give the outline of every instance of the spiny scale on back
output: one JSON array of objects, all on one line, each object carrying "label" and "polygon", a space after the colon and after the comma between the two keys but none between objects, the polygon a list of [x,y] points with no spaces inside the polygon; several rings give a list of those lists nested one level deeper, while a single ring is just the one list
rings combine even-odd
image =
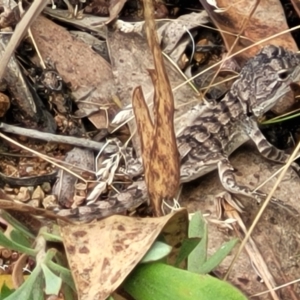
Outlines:
[{"label": "spiny scale on back", "polygon": [[262,155],[272,160],[283,162],[286,157],[281,151],[274,151],[274,149],[262,136],[257,125],[256,119],[261,116],[278,102],[290,89],[290,83],[299,79],[300,68],[299,64],[300,60],[295,54],[280,47],[270,46],[265,47],[253,58],[249,60],[243,68],[238,78],[233,84],[230,90],[220,102],[212,107],[201,105],[195,107],[197,115],[191,122],[178,136],[178,146],[182,161],[181,172],[181,181],[186,182],[201,176],[217,168],[218,162],[223,159],[228,157],[232,152],[249,139],[253,139]]}]

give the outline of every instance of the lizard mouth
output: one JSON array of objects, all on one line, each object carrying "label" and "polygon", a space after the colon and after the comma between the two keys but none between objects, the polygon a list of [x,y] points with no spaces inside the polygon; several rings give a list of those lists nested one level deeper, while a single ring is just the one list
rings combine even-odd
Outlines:
[{"label": "lizard mouth", "polygon": [[255,105],[254,105],[250,103],[246,106],[250,114],[254,114],[256,118],[262,117],[265,113],[271,109],[290,91],[291,91],[290,84],[292,81],[288,84],[285,84],[278,88],[276,92],[272,97],[268,97],[263,101],[259,103],[258,101]]}]

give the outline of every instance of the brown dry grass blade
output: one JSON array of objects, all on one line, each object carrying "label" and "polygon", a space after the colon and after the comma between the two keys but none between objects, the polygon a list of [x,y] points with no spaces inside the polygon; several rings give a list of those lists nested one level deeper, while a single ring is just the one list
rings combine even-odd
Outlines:
[{"label": "brown dry grass blade", "polygon": [[155,70],[149,70],[155,90],[154,97],[154,122],[152,123],[149,112],[147,107],[140,87],[136,88],[133,95],[133,106],[136,119],[138,126],[138,131],[141,138],[142,150],[142,154],[145,171],[145,178],[147,185],[150,201],[156,216],[162,216],[161,204],[163,199],[169,199],[175,196],[178,189],[179,181],[179,157],[174,130],[174,102],[173,95],[165,67],[155,28],[155,24],[153,16],[154,7],[151,1],[144,0],[145,24],[148,42],[154,59]]}]

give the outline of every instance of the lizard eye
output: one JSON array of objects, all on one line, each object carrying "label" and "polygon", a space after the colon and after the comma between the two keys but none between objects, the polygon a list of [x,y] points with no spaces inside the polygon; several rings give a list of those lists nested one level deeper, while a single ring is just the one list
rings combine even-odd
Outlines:
[{"label": "lizard eye", "polygon": [[288,79],[289,75],[291,74],[291,70],[289,69],[284,69],[277,72],[278,78],[282,81],[286,81],[284,80]]}]

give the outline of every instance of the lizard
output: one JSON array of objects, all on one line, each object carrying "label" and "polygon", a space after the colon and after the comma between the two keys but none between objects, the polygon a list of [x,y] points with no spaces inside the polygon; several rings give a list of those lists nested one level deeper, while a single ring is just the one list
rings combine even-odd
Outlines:
[{"label": "lizard", "polygon": [[[252,191],[249,187],[239,185],[236,181],[234,174],[234,169],[230,163],[229,158],[230,154],[244,143],[251,139],[255,144],[261,155],[270,160],[281,163],[285,163],[290,155],[278,149],[267,141],[259,129],[258,120],[265,113],[278,103],[290,89],[290,84],[300,79],[300,56],[279,46],[268,45],[264,47],[244,65],[238,77],[222,100],[212,105],[198,104],[185,114],[189,124],[176,133],[177,143],[181,159],[180,180],[183,183],[196,179],[218,168],[220,180],[225,190],[231,193],[253,197],[260,201],[265,195],[259,191]],[[118,197],[123,197],[121,194],[116,196],[114,205],[108,209],[101,209],[97,203],[86,207],[79,207],[72,210],[61,210],[58,214],[84,220],[90,219],[87,214],[91,213],[96,219],[125,210],[130,206],[130,202],[118,201]],[[137,204],[143,202],[147,199],[144,181],[134,182],[131,192],[131,200]],[[133,165],[132,168],[140,169]],[[293,166],[298,169],[297,164]],[[130,165],[128,170],[130,174]]]},{"label": "lizard", "polygon": [[[191,121],[190,125],[184,128],[177,136],[178,146],[181,158],[181,182],[187,182],[204,175],[213,170],[218,169],[220,180],[224,188],[229,192],[259,199],[264,196],[260,191],[253,192],[247,186],[239,186],[236,182],[234,175],[234,169],[229,162],[229,155],[240,146],[250,139],[254,142],[261,155],[270,160],[280,163],[285,163],[290,156],[269,143],[260,130],[257,121],[265,113],[278,103],[283,96],[290,91],[290,83],[300,80],[300,57],[295,54],[280,47],[270,45],[264,47],[256,56],[248,61],[242,69],[238,78],[232,85],[230,89],[222,100],[214,106],[196,106],[197,116]],[[298,170],[298,166],[295,162],[292,166]]]}]

